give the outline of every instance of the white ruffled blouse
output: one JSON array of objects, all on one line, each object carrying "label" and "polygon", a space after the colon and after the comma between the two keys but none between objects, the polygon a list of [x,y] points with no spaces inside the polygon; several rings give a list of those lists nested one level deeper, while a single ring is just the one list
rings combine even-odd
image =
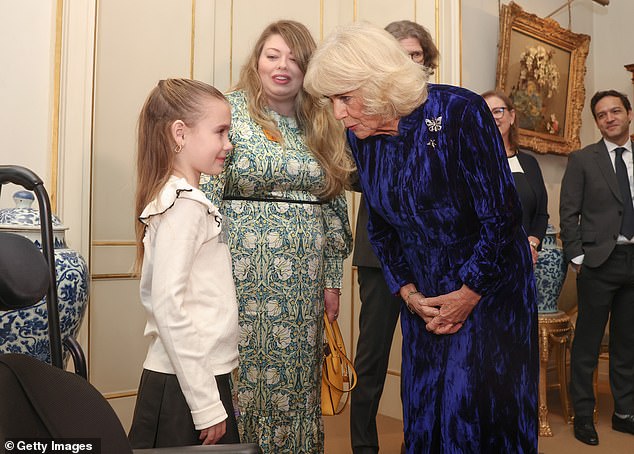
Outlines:
[{"label": "white ruffled blouse", "polygon": [[191,411],[196,430],[222,422],[227,416],[219,396],[214,376],[228,373],[238,365],[238,311],[229,250],[225,240],[225,224],[219,211],[200,190],[189,185],[185,179],[172,176],[155,199],[149,202],[139,218],[147,226],[143,241],[145,248],[140,287],[141,301],[147,315],[145,334],[151,341],[144,365],[145,369],[176,375]]}]

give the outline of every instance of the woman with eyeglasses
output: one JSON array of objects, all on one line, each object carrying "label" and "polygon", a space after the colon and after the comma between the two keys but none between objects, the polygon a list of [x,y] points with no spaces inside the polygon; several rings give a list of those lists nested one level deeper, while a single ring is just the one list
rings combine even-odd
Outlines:
[{"label": "woman with eyeglasses", "polygon": [[532,156],[519,150],[518,137],[518,129],[514,107],[511,99],[505,94],[498,90],[493,90],[482,93],[482,95],[489,107],[503,139],[506,153],[523,209],[522,224],[527,234],[532,253],[533,263],[536,263],[542,240],[546,231],[549,216],[547,210],[548,198],[541,170],[536,159]]}]

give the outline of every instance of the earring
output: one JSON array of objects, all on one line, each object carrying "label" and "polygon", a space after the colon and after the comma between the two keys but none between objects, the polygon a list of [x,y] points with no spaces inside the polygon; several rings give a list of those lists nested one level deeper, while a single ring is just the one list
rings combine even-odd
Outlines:
[{"label": "earring", "polygon": [[175,153],[180,153],[182,151],[183,147],[181,144],[177,144],[174,150]]}]

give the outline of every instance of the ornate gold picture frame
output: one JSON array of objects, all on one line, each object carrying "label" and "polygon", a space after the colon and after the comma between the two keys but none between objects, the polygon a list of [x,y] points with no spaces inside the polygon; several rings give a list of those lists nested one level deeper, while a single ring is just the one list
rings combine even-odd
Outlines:
[{"label": "ornate gold picture frame", "polygon": [[519,130],[519,146],[541,153],[567,154],[580,148],[579,132],[581,125],[581,115],[585,99],[584,77],[586,72],[585,63],[589,51],[590,35],[577,34],[563,28],[552,19],[544,19],[526,12],[514,2],[502,6],[500,14],[500,38],[496,76],[496,85],[514,101]]}]

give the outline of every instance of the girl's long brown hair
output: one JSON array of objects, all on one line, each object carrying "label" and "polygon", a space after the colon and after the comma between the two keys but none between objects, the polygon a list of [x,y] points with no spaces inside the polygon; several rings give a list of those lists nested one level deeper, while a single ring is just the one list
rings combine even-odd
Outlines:
[{"label": "girl's long brown hair", "polygon": [[[325,185],[317,195],[326,200],[336,197],[347,187],[349,177],[354,168],[347,146],[343,125],[333,117],[330,104],[321,102],[301,88],[295,100],[295,108],[298,124],[302,128],[307,145],[325,172]],[[239,80],[234,88],[244,90],[246,94],[249,113],[252,119],[277,139],[282,140],[281,134],[275,121],[266,111],[267,101],[258,72],[258,61],[266,40],[273,35],[280,35],[292,52],[301,71],[305,74],[310,59],[316,47],[315,42],[307,28],[299,22],[288,20],[281,20],[268,25],[258,39],[247,61],[242,68]]]},{"label": "girl's long brown hair", "polygon": [[156,197],[171,175],[173,170],[176,143],[171,133],[171,125],[179,119],[192,128],[204,114],[202,106],[205,99],[214,98],[227,102],[222,93],[215,88],[203,82],[187,79],[167,79],[159,81],[158,85],[151,91],[141,110],[138,121],[137,160],[137,182],[135,202],[135,214],[137,218],[135,225],[136,243],[137,247],[134,273],[139,275],[142,264],[144,252],[143,240],[145,225],[137,219],[148,203]]}]

